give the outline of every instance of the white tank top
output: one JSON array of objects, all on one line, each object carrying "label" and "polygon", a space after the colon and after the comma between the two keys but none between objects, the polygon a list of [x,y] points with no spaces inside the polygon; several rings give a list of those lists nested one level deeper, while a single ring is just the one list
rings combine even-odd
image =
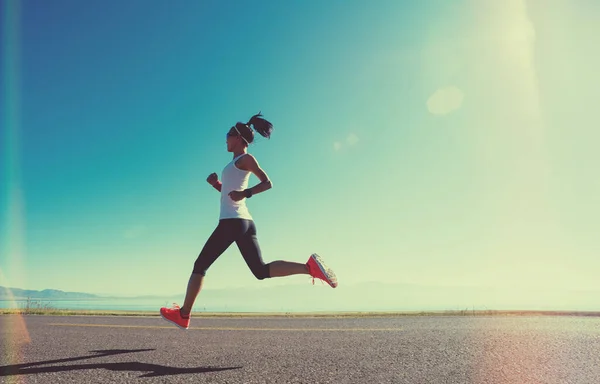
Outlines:
[{"label": "white tank top", "polygon": [[242,219],[252,219],[246,205],[246,198],[236,202],[229,197],[228,193],[235,190],[242,191],[247,188],[250,175],[250,172],[242,170],[236,167],[235,162],[240,158],[247,154],[243,154],[236,157],[228,164],[223,169],[221,177],[221,198],[220,215],[219,219],[235,218]]}]

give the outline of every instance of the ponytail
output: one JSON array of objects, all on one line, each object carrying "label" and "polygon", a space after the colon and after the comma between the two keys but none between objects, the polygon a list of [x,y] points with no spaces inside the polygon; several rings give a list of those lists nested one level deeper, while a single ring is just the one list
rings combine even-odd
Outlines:
[{"label": "ponytail", "polygon": [[252,116],[246,125],[249,127],[252,125],[255,131],[256,131],[264,137],[269,138],[273,130],[273,126],[270,122],[263,118],[260,112]]}]

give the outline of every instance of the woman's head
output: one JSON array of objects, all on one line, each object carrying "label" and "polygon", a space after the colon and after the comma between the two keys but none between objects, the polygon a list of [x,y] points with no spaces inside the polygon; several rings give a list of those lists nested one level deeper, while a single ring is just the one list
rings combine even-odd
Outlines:
[{"label": "woman's head", "polygon": [[230,129],[227,134],[227,138],[228,150],[233,149],[235,146],[240,145],[244,147],[247,146],[254,141],[254,133],[251,127],[261,135],[264,137],[269,138],[273,130],[273,125],[262,117],[261,112],[251,117],[247,123],[238,122],[232,127]]}]

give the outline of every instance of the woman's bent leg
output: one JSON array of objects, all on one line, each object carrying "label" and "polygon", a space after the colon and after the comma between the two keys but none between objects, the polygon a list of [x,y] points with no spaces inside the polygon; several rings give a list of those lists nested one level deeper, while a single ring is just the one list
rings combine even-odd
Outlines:
[{"label": "woman's bent leg", "polygon": [[308,268],[306,264],[280,260],[265,264],[262,258],[261,250],[257,239],[256,228],[253,222],[249,220],[248,225],[248,229],[240,238],[235,241],[246,263],[257,279],[261,280],[266,278],[279,277],[301,274],[309,274]]}]

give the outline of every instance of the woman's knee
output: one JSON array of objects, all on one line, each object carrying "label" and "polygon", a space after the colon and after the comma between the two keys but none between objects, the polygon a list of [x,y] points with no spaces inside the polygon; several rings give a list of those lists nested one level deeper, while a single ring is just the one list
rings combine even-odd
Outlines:
[{"label": "woman's knee", "polygon": [[201,274],[199,275],[205,276],[208,266],[205,265],[199,257],[195,262],[193,268],[192,273],[197,274]]},{"label": "woman's knee", "polygon": [[267,278],[270,278],[270,269],[268,264],[262,264],[261,266],[253,268],[252,271],[255,277],[259,280],[263,280]]}]

